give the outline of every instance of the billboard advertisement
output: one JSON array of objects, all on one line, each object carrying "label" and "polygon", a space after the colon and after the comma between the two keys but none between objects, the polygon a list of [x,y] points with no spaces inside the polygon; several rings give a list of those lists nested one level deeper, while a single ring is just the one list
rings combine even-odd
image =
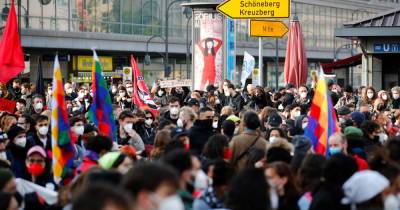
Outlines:
[{"label": "billboard advertisement", "polygon": [[195,10],[193,13],[193,47],[193,82],[195,90],[205,90],[206,86],[211,84],[218,86],[222,83],[224,78],[223,67],[223,36],[224,20],[223,15],[213,10]]}]

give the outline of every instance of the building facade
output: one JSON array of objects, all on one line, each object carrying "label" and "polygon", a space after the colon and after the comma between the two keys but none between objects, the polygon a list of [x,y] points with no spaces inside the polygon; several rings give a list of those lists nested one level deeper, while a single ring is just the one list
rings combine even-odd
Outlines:
[{"label": "building facade", "polygon": [[[187,30],[191,28],[190,23],[190,13],[185,13],[180,4],[188,1],[162,0],[21,0],[21,6],[19,14],[22,43],[28,58],[25,73],[33,81],[36,77],[36,71],[39,57],[43,58],[44,77],[50,79],[52,74],[52,62],[53,56],[57,51],[60,56],[64,78],[79,82],[90,81],[89,69],[83,64],[91,53],[90,49],[94,47],[102,58],[104,65],[108,67],[105,76],[109,78],[120,79],[123,66],[129,66],[129,58],[131,54],[138,57],[140,66],[148,83],[152,83],[156,78],[164,78],[164,66],[166,29],[168,24],[169,63],[172,68],[170,76],[174,78],[190,78],[186,63],[186,52],[191,43],[187,41]],[[347,57],[351,54],[349,45],[352,41],[334,37],[334,29],[339,27],[344,23],[368,17],[400,5],[396,0],[389,1],[371,0],[293,0],[291,6],[291,14],[298,16],[302,26],[310,69],[319,69],[319,63]],[[258,53],[258,39],[248,36],[249,24],[247,20],[236,20],[236,28],[237,70],[241,69],[241,58],[245,50],[256,57]],[[264,67],[263,71],[268,85],[274,84],[275,72],[274,68],[275,39],[269,38],[264,38]],[[279,58],[279,78],[283,82],[283,70],[286,42],[286,37],[278,40]],[[0,0],[0,5],[2,13],[2,25],[4,25],[10,0]],[[143,61],[147,52],[151,58],[151,65],[145,65]],[[285,18],[283,21],[288,25],[290,20]],[[169,19],[166,25],[166,13]],[[208,1],[197,0],[203,3]]]}]

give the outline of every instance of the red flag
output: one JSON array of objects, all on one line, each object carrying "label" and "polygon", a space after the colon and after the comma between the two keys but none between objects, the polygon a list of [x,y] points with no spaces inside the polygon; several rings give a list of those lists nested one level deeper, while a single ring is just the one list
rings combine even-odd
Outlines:
[{"label": "red flag", "polygon": [[150,95],[149,91],[138,66],[133,56],[131,56],[131,65],[133,73],[133,89],[134,87],[133,96],[133,101],[135,105],[142,109],[148,110],[153,113],[154,116],[156,116],[158,111],[157,112],[157,107]]},{"label": "red flag", "polygon": [[21,46],[20,39],[18,32],[17,20],[14,3],[14,0],[12,0],[11,5],[8,16],[2,39],[0,43],[0,83],[7,83],[11,79],[18,75],[25,67],[24,58],[24,54]]}]

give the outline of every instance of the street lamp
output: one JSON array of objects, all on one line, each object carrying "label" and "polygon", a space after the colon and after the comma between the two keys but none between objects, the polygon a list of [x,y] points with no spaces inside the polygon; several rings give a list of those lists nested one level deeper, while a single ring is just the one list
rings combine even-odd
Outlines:
[{"label": "street lamp", "polygon": [[186,27],[187,26],[186,32],[187,30],[186,39],[186,57],[187,79],[189,79],[190,66],[189,61],[190,63],[190,53],[189,36],[189,24],[192,17],[192,12],[191,8],[187,7],[186,6],[183,12],[184,14],[187,19]]},{"label": "street lamp", "polygon": [[[148,47],[151,40],[155,38],[160,38],[165,44],[166,42],[166,40],[162,37],[158,35],[154,35],[152,36],[147,40],[146,45],[146,54],[144,60],[144,64],[146,65],[150,65],[151,63],[151,58],[148,51]],[[169,71],[167,67],[167,64],[164,60],[164,71],[166,78],[168,75],[166,74],[169,74]],[[159,53],[164,59],[165,59],[165,56]]]}]

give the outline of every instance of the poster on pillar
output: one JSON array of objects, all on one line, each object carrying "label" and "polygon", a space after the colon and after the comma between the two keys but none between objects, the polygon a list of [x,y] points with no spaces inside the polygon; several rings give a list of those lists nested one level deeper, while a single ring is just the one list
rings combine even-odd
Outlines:
[{"label": "poster on pillar", "polygon": [[223,81],[223,52],[222,48],[223,44],[223,31],[224,19],[223,15],[213,10],[198,10],[193,12],[194,16],[193,33],[193,42],[195,46],[193,52],[193,82],[195,90],[205,90],[208,85],[212,84],[218,87]]}]

